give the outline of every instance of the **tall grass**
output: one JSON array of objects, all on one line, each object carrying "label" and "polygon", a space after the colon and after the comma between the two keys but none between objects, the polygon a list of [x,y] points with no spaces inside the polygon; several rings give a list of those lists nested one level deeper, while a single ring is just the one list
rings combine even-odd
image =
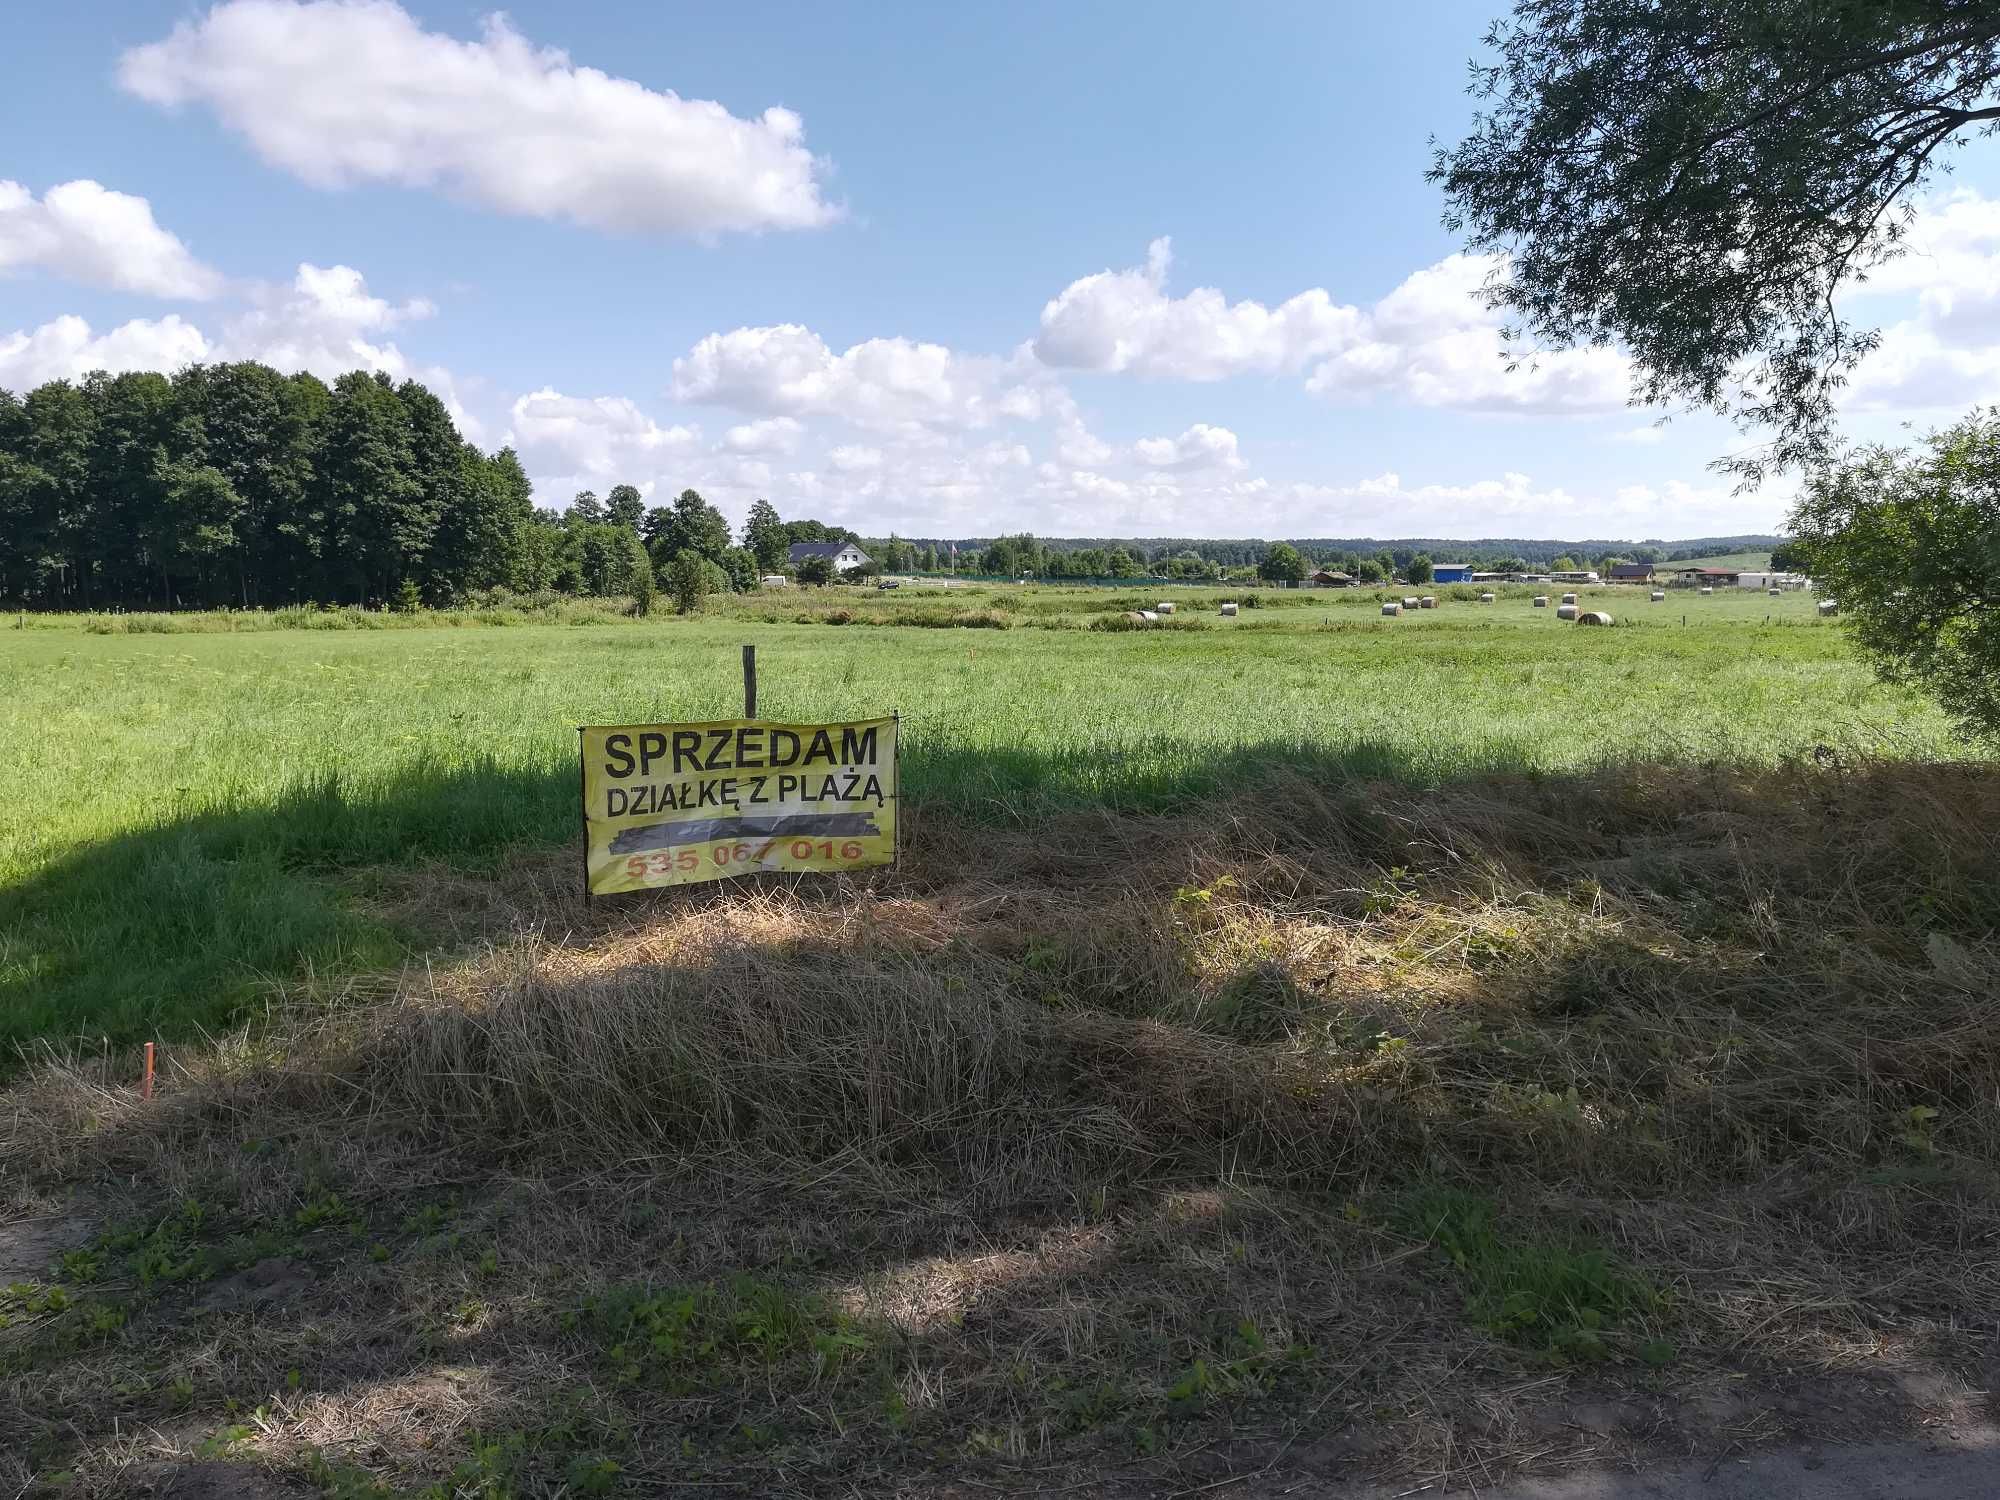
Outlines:
[{"label": "tall grass", "polygon": [[[1122,632],[767,625],[740,613],[642,622],[608,616],[498,630],[392,628],[95,635],[88,627],[0,632],[0,753],[12,770],[0,807],[0,1043],[219,1024],[307,964],[336,971],[373,966],[420,939],[368,909],[365,871],[431,861],[483,871],[574,837],[577,723],[724,718],[740,710],[739,643],[759,643],[763,713],[800,720],[905,712],[904,792],[916,802],[994,825],[1021,825],[1059,809],[1095,808],[1145,813],[1194,808],[1277,765],[1325,782],[1359,778],[1433,786],[1501,769],[1553,774],[1619,764],[1768,766],[1799,755],[1947,759],[1968,753],[1923,701],[1875,682],[1806,600],[1725,600],[1705,611],[1620,604],[1641,627],[1595,634],[1563,627],[1524,604],[1459,606],[1378,622],[1359,601],[1268,592],[1255,620],[1198,614],[1209,595],[1187,590],[1189,629]],[[1016,590],[1007,607],[1015,621],[1115,618],[1116,591]],[[991,605],[827,588],[786,607],[979,614]]]}]

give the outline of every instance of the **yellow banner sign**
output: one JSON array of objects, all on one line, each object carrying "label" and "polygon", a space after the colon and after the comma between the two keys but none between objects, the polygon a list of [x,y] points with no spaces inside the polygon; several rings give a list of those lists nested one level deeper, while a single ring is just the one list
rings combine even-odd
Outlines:
[{"label": "yellow banner sign", "polygon": [[841,724],[793,725],[741,719],[711,723],[582,728],[581,733],[587,888],[594,895],[722,879],[768,871],[835,871],[895,863],[897,844],[897,720],[889,718]]}]

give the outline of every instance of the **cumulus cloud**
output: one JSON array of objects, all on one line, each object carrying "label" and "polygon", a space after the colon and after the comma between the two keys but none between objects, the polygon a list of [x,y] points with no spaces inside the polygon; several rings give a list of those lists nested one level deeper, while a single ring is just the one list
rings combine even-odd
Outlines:
[{"label": "cumulus cloud", "polygon": [[429,31],[393,0],[226,0],[157,41],[128,50],[119,61],[118,80],[133,95],[162,106],[206,105],[268,162],[324,189],[374,181],[436,189],[502,213],[573,221],[601,229],[694,234],[815,227],[838,216],[821,192],[822,166],[805,147],[800,117],[776,106],[753,118],[737,117],[715,101],[691,100],[574,63],[562,50],[534,46],[501,15],[489,16],[477,41]]},{"label": "cumulus cloud", "polygon": [[1478,293],[1495,268],[1495,257],[1457,254],[1413,274],[1370,310],[1355,341],[1317,366],[1306,382],[1309,392],[1345,400],[1381,396],[1436,408],[1547,413],[1601,411],[1628,404],[1631,386],[1628,360],[1616,349],[1598,348],[1520,353],[1513,362],[1504,356],[1499,318]]},{"label": "cumulus cloud", "polygon": [[1243,467],[1236,434],[1228,429],[1207,424],[1195,424],[1176,438],[1165,437],[1142,439],[1134,445],[1134,455],[1139,463],[1151,469],[1181,472],[1213,468],[1234,469]]},{"label": "cumulus cloud", "polygon": [[1908,252],[1880,268],[1850,294],[1850,301],[1893,295],[1905,303],[1915,293],[1915,310],[1883,327],[1878,347],[1861,362],[1842,400],[1852,410],[1960,410],[2000,400],[2000,202],[1967,190],[1923,205],[1907,235]]},{"label": "cumulus cloud", "polygon": [[322,267],[302,262],[290,285],[257,287],[251,292],[249,308],[226,324],[221,347],[226,358],[259,360],[286,372],[308,371],[329,380],[352,370],[382,371],[399,380],[413,375],[414,366],[384,334],[403,323],[432,316],[436,309],[424,298],[396,304],[369,291],[362,273],[345,265]]},{"label": "cumulus cloud", "polygon": [[795,451],[804,428],[798,420],[788,417],[776,417],[730,427],[725,433],[722,442],[725,449],[736,454],[789,454]]},{"label": "cumulus cloud", "polygon": [[942,345],[899,337],[869,339],[836,354],[816,332],[795,323],[710,333],[673,364],[671,391],[678,400],[783,416],[826,416],[878,431],[930,427],[961,429],[985,426],[1004,417],[1033,419],[1052,407],[1053,393],[1036,385],[1048,377],[1017,369],[1017,362],[959,354]]},{"label": "cumulus cloud", "polygon": [[826,456],[830,467],[843,474],[863,473],[881,468],[884,460],[883,451],[878,447],[849,444],[833,446]]},{"label": "cumulus cloud", "polygon": [[1044,307],[1034,348],[1036,356],[1050,366],[1185,380],[1216,380],[1251,372],[1296,371],[1316,356],[1339,349],[1354,341],[1361,316],[1355,308],[1336,305],[1322,288],[1301,293],[1273,309],[1254,301],[1229,302],[1219,290],[1200,287],[1178,298],[1167,295],[1166,283],[1171,261],[1171,240],[1164,237],[1152,241],[1144,268],[1108,270],[1075,281]]},{"label": "cumulus cloud", "polygon": [[661,477],[672,483],[670,470],[696,456],[702,447],[699,428],[683,425],[661,426],[629,398],[616,396],[576,397],[546,387],[518,398],[512,405],[507,443],[519,449],[524,462],[537,477],[565,480],[573,488],[632,482],[649,491]]},{"label": "cumulus cloud", "polygon": [[1498,318],[1478,294],[1496,264],[1491,256],[1455,255],[1413,274],[1370,309],[1337,303],[1322,287],[1302,292],[1273,309],[1255,301],[1231,302],[1216,288],[1198,288],[1178,298],[1167,291],[1170,241],[1154,240],[1143,268],[1103,272],[1075,281],[1045,307],[1033,352],[1048,366],[1206,382],[1247,374],[1308,371],[1307,390],[1336,399],[1384,397],[1429,407],[1547,412],[1600,410],[1625,404],[1630,390],[1627,362],[1616,350],[1589,349],[1534,354],[1510,369],[1503,353]]},{"label": "cumulus cloud", "polygon": [[135,319],[96,335],[83,318],[66,314],[31,330],[0,335],[0,388],[20,391],[56,379],[75,380],[96,369],[116,373],[145,370],[168,372],[209,358],[213,349],[202,331],[173,314],[158,320]]},{"label": "cumulus cloud", "polygon": [[80,179],[51,187],[39,200],[23,184],[0,179],[0,270],[40,269],[86,284],[170,299],[206,300],[223,289],[223,276],[197,259],[179,238],[159,225],[146,198],[113,191],[92,180]]}]

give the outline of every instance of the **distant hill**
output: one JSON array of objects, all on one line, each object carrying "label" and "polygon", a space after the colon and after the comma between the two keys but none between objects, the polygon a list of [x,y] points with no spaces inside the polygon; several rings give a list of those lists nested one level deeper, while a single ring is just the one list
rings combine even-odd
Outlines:
[{"label": "distant hill", "polygon": [[1771,550],[1767,547],[1761,550],[1746,550],[1713,555],[1674,559],[1682,566],[1763,570],[1769,567],[1771,559]]}]

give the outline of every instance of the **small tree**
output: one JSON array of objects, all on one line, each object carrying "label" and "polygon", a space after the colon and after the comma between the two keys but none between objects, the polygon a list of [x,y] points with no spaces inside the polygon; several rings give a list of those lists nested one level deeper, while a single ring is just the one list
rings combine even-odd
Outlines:
[{"label": "small tree", "polygon": [[1366,584],[1379,584],[1385,580],[1386,574],[1380,563],[1373,558],[1362,558],[1355,564],[1354,573],[1359,581]]},{"label": "small tree", "polygon": [[1917,684],[1932,695],[1968,732],[2000,739],[2000,606],[1994,585],[2000,578],[2000,409],[1989,409],[1931,437],[1926,448],[1914,451],[1875,447],[1849,455],[1845,463],[1810,478],[1793,515],[1797,542],[1817,586],[1836,600],[1857,641],[1888,680]]},{"label": "small tree", "polygon": [[699,553],[689,549],[681,552],[673,558],[667,573],[668,590],[679,614],[699,613],[704,599],[711,590],[710,570],[714,566]]},{"label": "small tree", "polygon": [[824,585],[830,580],[833,570],[831,560],[821,556],[809,556],[800,560],[796,568],[796,579],[802,585]]},{"label": "small tree", "polygon": [[627,587],[633,598],[635,614],[643,618],[651,613],[657,601],[658,590],[650,557],[636,533],[627,532]]},{"label": "small tree", "polygon": [[1419,553],[1413,558],[1409,566],[1408,573],[1409,582],[1414,585],[1426,584],[1432,581],[1434,574],[1433,560],[1426,554]]},{"label": "small tree", "polygon": [[1304,557],[1290,543],[1278,542],[1267,551],[1258,568],[1258,575],[1269,582],[1297,583],[1305,578],[1307,569]]},{"label": "small tree", "polygon": [[1804,571],[1807,567],[1806,550],[1799,542],[1781,542],[1773,548],[1769,563],[1775,571],[1788,572]]}]

